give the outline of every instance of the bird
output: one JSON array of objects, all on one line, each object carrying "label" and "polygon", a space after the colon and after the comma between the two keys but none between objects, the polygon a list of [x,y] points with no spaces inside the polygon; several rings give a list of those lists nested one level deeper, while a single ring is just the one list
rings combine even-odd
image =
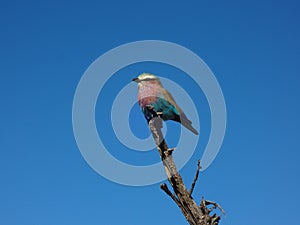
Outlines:
[{"label": "bird", "polygon": [[162,84],[159,77],[154,75],[150,73],[141,73],[138,77],[131,79],[138,84],[138,102],[141,109],[146,119],[149,121],[149,117],[148,112],[149,107],[157,113],[157,115],[165,121],[168,120],[172,120],[180,123],[186,128],[192,132],[196,135],[200,134],[192,125],[192,123],[187,117],[183,111],[175,101],[173,97],[168,90],[165,89]]}]

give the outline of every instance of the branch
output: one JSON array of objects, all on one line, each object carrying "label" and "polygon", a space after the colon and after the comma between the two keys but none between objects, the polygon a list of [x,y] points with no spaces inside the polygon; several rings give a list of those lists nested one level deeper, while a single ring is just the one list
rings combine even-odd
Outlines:
[{"label": "branch", "polygon": [[190,192],[189,190],[190,197],[192,194],[197,181],[199,174],[200,168],[201,170],[200,160],[198,160],[196,173],[192,184],[191,187]]},{"label": "branch", "polygon": [[171,197],[174,202],[179,206],[181,204],[176,197],[169,189],[165,183],[163,184],[161,184],[160,187],[167,195]]},{"label": "branch", "polygon": [[209,205],[213,205],[212,209],[210,211],[214,210],[214,209],[218,208],[222,213],[223,214],[225,215],[225,212],[223,208],[217,203],[209,200],[205,200],[205,204],[206,206]]},{"label": "branch", "polygon": [[195,185],[198,178],[200,167],[200,162],[198,162],[198,169],[193,183],[190,192],[186,187],[183,182],[182,178],[177,169],[174,161],[172,155],[174,149],[170,149],[165,141],[165,140],[161,131],[162,125],[162,120],[159,116],[153,109],[153,107],[146,107],[145,116],[148,122],[149,128],[151,132],[157,147],[169,182],[173,188],[174,194],[169,190],[166,184],[162,184],[160,187],[167,195],[171,197],[173,201],[177,204],[183,214],[190,225],[217,225],[221,217],[214,216],[210,216],[207,208],[205,204],[198,206],[194,200],[191,196]]}]

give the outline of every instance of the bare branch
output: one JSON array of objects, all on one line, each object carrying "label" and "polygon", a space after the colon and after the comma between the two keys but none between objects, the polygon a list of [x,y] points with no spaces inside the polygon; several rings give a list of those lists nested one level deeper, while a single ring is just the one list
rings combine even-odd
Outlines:
[{"label": "bare branch", "polygon": [[205,200],[205,204],[206,206],[209,205],[213,205],[213,208],[211,209],[215,209],[218,208],[222,213],[223,214],[225,215],[225,212],[223,208],[217,203],[209,200]]},{"label": "bare branch", "polygon": [[190,192],[189,190],[190,197],[192,194],[197,181],[199,174],[200,168],[201,170],[200,160],[198,160],[197,166],[197,170],[192,184],[191,187]]},{"label": "bare branch", "polygon": [[164,183],[160,185],[160,187],[167,195],[171,197],[174,202],[179,206],[181,204],[173,193],[169,190],[168,186]]},{"label": "bare branch", "polygon": [[149,127],[155,142],[161,158],[168,180],[172,187],[174,192],[174,194],[169,190],[166,184],[162,184],[160,187],[167,195],[171,197],[173,201],[177,204],[183,214],[190,225],[218,225],[219,217],[215,215],[211,216],[209,214],[209,210],[206,206],[205,200],[203,199],[199,207],[191,196],[192,193],[199,175],[200,165],[200,161],[198,161],[198,167],[190,192],[188,190],[183,182],[182,178],[177,169],[174,161],[172,155],[173,149],[169,148],[165,140],[161,131],[162,125],[162,120],[153,109],[150,107],[145,110],[147,110],[147,119]]}]

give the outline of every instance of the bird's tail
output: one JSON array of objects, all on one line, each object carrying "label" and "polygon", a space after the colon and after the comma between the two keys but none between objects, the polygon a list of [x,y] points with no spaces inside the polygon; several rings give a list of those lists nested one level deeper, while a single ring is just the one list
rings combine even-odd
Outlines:
[{"label": "bird's tail", "polygon": [[189,123],[181,122],[183,126],[190,130],[192,132],[196,135],[198,135],[199,134],[197,130],[190,124]]},{"label": "bird's tail", "polygon": [[180,122],[181,124],[196,135],[198,135],[199,134],[197,130],[192,126],[192,122],[187,118],[185,114],[182,114],[176,118],[176,121]]}]

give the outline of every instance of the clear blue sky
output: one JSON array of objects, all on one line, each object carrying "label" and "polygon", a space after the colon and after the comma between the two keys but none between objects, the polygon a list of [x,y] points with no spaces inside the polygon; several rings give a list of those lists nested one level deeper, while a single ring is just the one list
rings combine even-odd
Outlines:
[{"label": "clear blue sky", "polygon": [[[268,224],[297,224],[300,196],[299,169],[299,134],[300,94],[299,90],[300,24],[299,3],[295,1],[274,1],[268,0],[244,2],[238,1],[192,1],[185,3],[175,3],[171,1],[110,1],[106,2],[96,1],[75,2],[71,1],[12,1],[1,2],[0,15],[1,32],[0,39],[1,142],[0,159],[0,224],[11,225],[106,225],[129,224],[135,225],[170,224],[186,224],[185,220],[176,206],[159,188],[159,184],[143,187],[131,187],[119,185],[105,179],[91,169],[80,154],[73,135],[72,126],[72,102],[76,87],[83,73],[92,62],[103,53],[121,44],[137,40],[154,39],[174,42],[189,48],[200,56],[214,72],[222,88],[226,102],[228,115],[227,131],[221,151],[211,166],[201,174],[194,196],[197,201],[203,196],[220,203],[227,213],[221,224],[239,225]],[[192,181],[197,159],[201,157],[201,146],[205,146],[209,130],[209,121],[205,121],[199,150],[181,171],[187,185]],[[110,81],[110,85],[127,84],[134,75],[125,71],[134,71],[134,66],[123,70],[124,76],[114,76]],[[117,143],[113,143],[112,154],[129,162],[133,162],[131,150],[118,152]],[[159,65],[145,65],[157,72],[165,70]],[[135,106],[132,114],[142,121],[142,116]],[[108,132],[105,137],[108,144],[116,139]],[[185,75],[176,82],[187,82]],[[113,99],[114,91],[105,104]],[[142,162],[143,156],[139,154],[140,159],[134,163]]]}]

